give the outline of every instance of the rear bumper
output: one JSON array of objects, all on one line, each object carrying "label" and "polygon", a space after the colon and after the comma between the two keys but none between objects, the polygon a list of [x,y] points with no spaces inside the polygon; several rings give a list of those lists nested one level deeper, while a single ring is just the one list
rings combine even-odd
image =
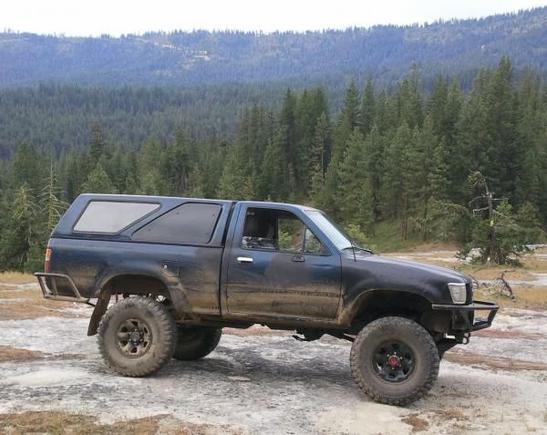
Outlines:
[{"label": "rear bumper", "polygon": [[90,298],[82,297],[74,282],[68,275],[56,273],[40,273],[34,273],[40,286],[44,298],[61,301],[66,301],[88,303]]},{"label": "rear bumper", "polygon": [[[442,311],[449,312],[451,316],[451,333],[471,332],[490,327],[499,307],[496,303],[487,302],[473,301],[473,303],[467,305],[449,304],[433,304],[432,309],[436,311]],[[476,312],[488,312],[486,318],[481,318],[476,321]]]}]

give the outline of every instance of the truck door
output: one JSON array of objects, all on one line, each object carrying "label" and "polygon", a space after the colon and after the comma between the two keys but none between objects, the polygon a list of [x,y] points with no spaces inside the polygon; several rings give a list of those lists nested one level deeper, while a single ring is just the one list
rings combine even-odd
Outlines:
[{"label": "truck door", "polygon": [[305,222],[307,217],[301,211],[289,206],[269,207],[243,204],[240,209],[231,248],[225,255],[228,262],[226,285],[226,307],[229,315],[243,315],[251,317],[277,316],[328,319],[335,318],[339,303],[341,288],[341,268],[340,257],[337,252],[331,252],[321,240],[322,236],[317,229],[315,234]]}]

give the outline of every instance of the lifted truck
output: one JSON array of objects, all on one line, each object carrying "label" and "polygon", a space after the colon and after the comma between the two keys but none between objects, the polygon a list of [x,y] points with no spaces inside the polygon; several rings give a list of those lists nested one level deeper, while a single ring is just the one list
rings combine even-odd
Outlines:
[{"label": "lifted truck", "polygon": [[[471,332],[490,326],[498,308],[494,303],[473,302],[471,279],[453,270],[383,257],[357,246],[321,211],[305,206],[279,203],[142,196],[83,194],[75,200],[53,231],[47,247],[44,273],[36,273],[45,298],[90,303],[90,298],[96,300],[87,335],[98,335],[99,348],[106,365],[123,376],[146,376],[158,370],[173,357],[179,360],[196,360],[211,353],[219,342],[223,327],[246,328],[259,323],[273,329],[295,330],[297,340],[312,341],[326,334],[351,341],[351,373],[361,389],[374,400],[388,404],[405,405],[422,397],[431,387],[438,374],[440,360],[446,350],[459,343],[468,343]],[[484,313],[485,318],[475,319],[475,312]]]}]

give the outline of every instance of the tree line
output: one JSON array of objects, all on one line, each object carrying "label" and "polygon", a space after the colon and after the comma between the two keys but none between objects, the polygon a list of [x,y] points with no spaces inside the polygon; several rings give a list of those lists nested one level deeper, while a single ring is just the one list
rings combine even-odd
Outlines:
[{"label": "tree line", "polygon": [[[485,244],[494,228],[509,254],[516,246],[541,240],[547,221],[547,88],[532,70],[516,79],[509,59],[502,58],[497,68],[479,70],[470,93],[463,93],[458,82],[445,76],[438,76],[431,92],[423,93],[419,74],[415,70],[391,89],[378,88],[371,79],[360,90],[353,80],[347,85],[340,110],[336,112],[330,108],[325,90],[320,87],[299,91],[285,90],[280,108],[256,104],[243,110],[233,136],[202,138],[180,127],[172,139],[166,142],[151,139],[137,149],[129,149],[108,139],[99,121],[90,128],[88,147],[71,149],[56,156],[33,145],[21,144],[8,160],[0,162],[0,269],[39,270],[48,235],[66,206],[81,192],[122,193],[287,201],[309,204],[325,210],[362,243],[370,241],[379,226],[386,223],[395,227],[401,240],[410,237],[425,241],[452,240],[470,247]],[[496,219],[486,215],[481,205],[482,185],[476,179],[485,180],[498,199]]]},{"label": "tree line", "polygon": [[380,86],[394,84],[415,62],[422,66],[426,80],[439,73],[450,71],[466,82],[478,68],[496,65],[501,53],[510,56],[519,70],[527,66],[538,68],[545,74],[546,68],[544,48],[547,42],[544,30],[547,16],[547,7],[542,7],[513,13],[496,15],[478,19],[453,20],[401,26],[379,25],[366,28],[296,32],[191,31],[153,32],[137,35],[123,35],[117,38],[106,35],[99,37],[76,37],[6,32],[0,34],[0,81],[3,86],[25,86],[51,81],[59,83],[98,86],[197,86],[214,84],[267,82],[289,79],[291,83],[344,82],[349,75],[370,74]]}]

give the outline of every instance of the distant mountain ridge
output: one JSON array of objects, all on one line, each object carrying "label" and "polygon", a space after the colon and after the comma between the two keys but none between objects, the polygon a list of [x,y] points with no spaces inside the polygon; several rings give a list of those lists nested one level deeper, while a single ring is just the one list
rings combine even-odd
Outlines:
[{"label": "distant mountain ridge", "polygon": [[529,66],[543,72],[547,71],[547,6],[513,14],[496,15],[481,19],[455,20],[417,26],[377,26],[367,29],[358,28],[297,33],[289,32],[265,34],[259,33],[197,31],[193,32],[151,33],[119,37],[78,37],[46,36],[27,33],[0,33],[0,87],[13,87],[31,85],[42,82],[108,86],[135,85],[143,86],[168,85],[185,86],[294,80],[303,83],[342,79],[351,76],[372,76],[376,82],[388,84],[401,78],[415,64],[427,76],[443,73],[470,78],[479,67],[495,65],[503,55],[509,56],[517,69]]}]

